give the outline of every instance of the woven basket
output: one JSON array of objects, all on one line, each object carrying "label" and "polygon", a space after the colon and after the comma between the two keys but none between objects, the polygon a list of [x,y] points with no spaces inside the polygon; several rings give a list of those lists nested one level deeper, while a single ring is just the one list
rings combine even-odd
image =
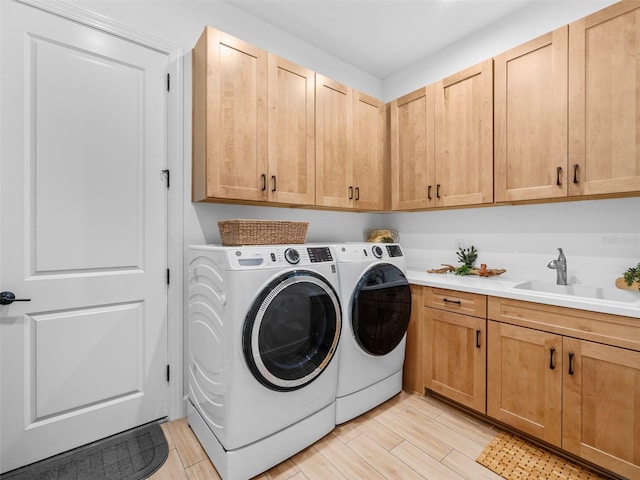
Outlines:
[{"label": "woven basket", "polygon": [[308,222],[234,219],[236,220],[227,220],[218,222],[222,245],[229,246],[252,245],[295,244],[300,244],[305,243]]}]

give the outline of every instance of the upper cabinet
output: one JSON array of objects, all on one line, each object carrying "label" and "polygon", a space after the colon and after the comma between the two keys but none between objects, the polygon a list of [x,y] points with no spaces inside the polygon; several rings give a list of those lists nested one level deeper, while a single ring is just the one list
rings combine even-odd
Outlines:
[{"label": "upper cabinet", "polygon": [[391,206],[393,210],[419,209],[435,206],[435,155],[434,136],[435,126],[434,103],[434,85],[428,85],[391,102],[390,109],[391,184]]},{"label": "upper cabinet", "polygon": [[267,52],[210,27],[206,27],[193,52],[193,200],[198,201],[213,198],[247,200],[267,200],[267,85],[268,67]]},{"label": "upper cabinet", "polygon": [[490,59],[435,83],[435,167],[436,181],[435,190],[436,206],[443,207],[493,203],[493,63]]},{"label": "upper cabinet", "polygon": [[625,0],[495,57],[495,198],[497,202],[640,192],[640,144],[637,139],[640,128],[640,75],[636,66],[640,58],[640,2]]},{"label": "upper cabinet", "polygon": [[390,102],[387,106],[362,93],[207,26],[193,51],[193,200],[316,206],[335,209],[384,210],[412,210],[575,197],[640,194],[640,57],[640,0],[623,1]]},{"label": "upper cabinet", "polygon": [[563,197],[567,195],[567,85],[568,30],[566,26],[495,57],[495,127],[495,200],[499,202]]},{"label": "upper cabinet", "polygon": [[316,205],[330,207],[367,210],[382,210],[385,206],[386,190],[385,185],[385,138],[386,132],[385,105],[376,99],[316,73]]},{"label": "upper cabinet", "polygon": [[385,145],[386,133],[385,105],[379,101],[301,66],[266,52],[211,27],[206,27],[193,52],[193,201],[236,201],[249,203],[264,202],[287,205],[315,205],[341,209],[384,210],[389,189],[385,187],[387,169]]},{"label": "upper cabinet", "polygon": [[211,27],[206,27],[193,52],[193,200],[225,199],[278,202],[290,204],[313,204],[315,200],[315,72],[277,57]]},{"label": "upper cabinet", "polygon": [[391,103],[391,178],[392,208],[398,210],[491,203],[493,199],[493,77],[492,59],[399,98]]},{"label": "upper cabinet", "polygon": [[272,202],[311,205],[315,203],[315,72],[269,53],[268,58],[269,71],[268,88],[268,171],[268,200]]},{"label": "upper cabinet", "polygon": [[637,66],[640,61],[640,1],[622,1],[571,24],[569,30],[569,195],[586,195],[640,191],[640,71]]},{"label": "upper cabinet", "polygon": [[389,174],[385,146],[387,125],[386,120],[386,111],[384,103],[361,92],[354,91],[353,105],[353,137],[354,141],[353,188],[353,207],[358,209],[371,210],[384,210],[388,204],[388,183]]},{"label": "upper cabinet", "polygon": [[352,141],[353,121],[353,90],[347,86],[317,74],[316,79],[316,204],[321,206],[349,208],[354,197],[353,180],[353,145]]}]

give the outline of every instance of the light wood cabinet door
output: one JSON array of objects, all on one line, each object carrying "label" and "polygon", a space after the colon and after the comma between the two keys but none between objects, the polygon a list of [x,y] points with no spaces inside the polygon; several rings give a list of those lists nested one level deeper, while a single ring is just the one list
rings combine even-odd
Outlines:
[{"label": "light wood cabinet door", "polygon": [[423,354],[424,360],[423,371],[425,387],[435,392],[482,413],[486,413],[486,319],[473,317],[430,308],[423,308],[424,333],[423,338]]},{"label": "light wood cabinet door", "polygon": [[622,1],[573,23],[569,27],[569,133],[570,195],[585,195],[640,191],[640,105],[640,74],[638,70],[640,59],[640,1]]},{"label": "light wood cabinet door", "polygon": [[354,208],[365,210],[383,210],[386,205],[387,192],[385,179],[389,174],[385,160],[386,113],[384,103],[363,93],[355,91],[354,96],[353,119],[354,125],[353,200],[352,204]]},{"label": "light wood cabinet door", "polygon": [[418,285],[411,285],[411,315],[406,335],[405,358],[403,369],[403,389],[424,395],[423,370],[423,361],[422,326],[423,322],[422,315],[423,310],[422,303],[423,287]]},{"label": "light wood cabinet door", "polygon": [[404,210],[426,208],[435,206],[435,157],[434,134],[434,85],[429,85],[396,99],[390,105],[391,182],[391,209],[396,210]]},{"label": "light wood cabinet door", "polygon": [[316,73],[316,204],[321,206],[350,208],[353,198],[353,120],[353,89]]},{"label": "light wood cabinet door", "polygon": [[562,370],[562,336],[507,324],[492,321],[488,321],[487,390],[487,414],[498,420],[559,447],[561,447]]},{"label": "light wood cabinet door", "polygon": [[315,72],[269,53],[268,58],[269,73],[268,84],[268,170],[263,171],[263,185],[268,189],[268,200],[273,202],[311,205],[315,203]]},{"label": "light wood cabinet door", "polygon": [[567,153],[568,27],[564,26],[495,57],[495,126],[495,202],[553,198],[567,196]]},{"label": "light wood cabinet door", "polygon": [[266,188],[263,182],[263,176],[267,170],[267,91],[268,61],[267,52],[210,27],[206,28],[193,50],[193,201],[215,198],[266,201]]},{"label": "light wood cabinet door", "polygon": [[492,58],[437,82],[435,88],[435,166],[436,184],[435,188],[436,206],[443,207],[489,203],[493,202],[493,67]]},{"label": "light wood cabinet door", "polygon": [[563,448],[589,461],[602,466],[627,478],[640,478],[640,376],[640,352],[564,337],[564,348],[563,419]]}]

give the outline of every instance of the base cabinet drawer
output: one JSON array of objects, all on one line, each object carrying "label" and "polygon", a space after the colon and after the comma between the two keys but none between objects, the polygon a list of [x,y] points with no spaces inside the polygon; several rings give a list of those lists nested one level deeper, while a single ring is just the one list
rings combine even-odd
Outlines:
[{"label": "base cabinet drawer", "polygon": [[423,296],[424,302],[423,306],[482,318],[486,318],[487,310],[487,297],[484,295],[437,288],[425,288]]}]

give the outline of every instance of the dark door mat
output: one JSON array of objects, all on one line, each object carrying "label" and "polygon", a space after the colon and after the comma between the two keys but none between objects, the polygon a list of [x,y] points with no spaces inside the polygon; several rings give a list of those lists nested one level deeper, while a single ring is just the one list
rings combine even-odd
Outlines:
[{"label": "dark door mat", "polygon": [[98,441],[1,475],[0,480],[139,480],[147,477],[160,468],[168,456],[168,445],[160,425],[154,422]]}]

